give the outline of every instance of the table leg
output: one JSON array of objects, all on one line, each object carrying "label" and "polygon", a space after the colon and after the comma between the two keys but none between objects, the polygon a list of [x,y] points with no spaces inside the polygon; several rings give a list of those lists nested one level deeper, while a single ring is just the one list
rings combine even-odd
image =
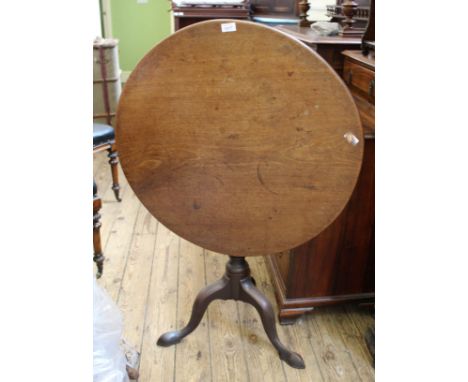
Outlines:
[{"label": "table leg", "polygon": [[293,367],[301,369],[305,368],[304,361],[300,355],[287,349],[280,341],[277,333],[274,312],[271,304],[263,294],[256,288],[254,280],[250,275],[250,268],[244,257],[231,257],[226,266],[226,271],[222,279],[204,288],[198,295],[194,303],[190,320],[186,326],[181,330],[168,332],[160,336],[157,342],[157,346],[169,346],[178,343],[198,326],[209,304],[216,299],[221,299],[225,300],[230,299],[243,301],[254,306],[260,315],[265,332],[273,345],[277,350],[281,359]]}]

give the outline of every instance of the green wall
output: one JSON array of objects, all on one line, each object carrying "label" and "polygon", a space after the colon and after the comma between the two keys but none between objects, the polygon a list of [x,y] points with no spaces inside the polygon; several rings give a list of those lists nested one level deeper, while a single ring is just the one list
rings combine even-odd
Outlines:
[{"label": "green wall", "polygon": [[147,0],[148,2],[144,4],[138,4],[136,0],[111,0],[112,35],[119,40],[119,56],[121,69],[124,71],[131,71],[145,54],[156,44],[170,34],[171,28],[170,0]]}]

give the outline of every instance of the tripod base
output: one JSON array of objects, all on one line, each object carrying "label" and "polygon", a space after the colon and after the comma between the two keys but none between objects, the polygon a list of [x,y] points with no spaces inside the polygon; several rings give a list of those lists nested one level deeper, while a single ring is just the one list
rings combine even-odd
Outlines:
[{"label": "tripod base", "polygon": [[254,280],[250,275],[250,268],[244,257],[230,257],[224,276],[219,280],[201,290],[194,303],[191,316],[187,325],[182,330],[168,332],[162,335],[157,341],[157,345],[166,347],[180,342],[186,336],[196,329],[200,322],[209,304],[216,299],[226,300],[231,299],[242,301],[250,304],[254,306],[260,315],[264,329],[271,342],[278,352],[281,359],[291,366],[300,369],[306,368],[304,362],[300,355],[287,349],[280,341],[276,329],[274,312],[271,304],[261,292],[256,288]]}]

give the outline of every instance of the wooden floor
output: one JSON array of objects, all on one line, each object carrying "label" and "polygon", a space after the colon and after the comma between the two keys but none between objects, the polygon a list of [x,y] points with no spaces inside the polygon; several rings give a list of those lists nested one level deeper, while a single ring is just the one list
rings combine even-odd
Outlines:
[{"label": "wooden floor", "polygon": [[[125,324],[124,337],[141,352],[139,382],[198,381],[315,381],[374,381],[374,373],[371,359],[363,341],[364,331],[374,320],[369,312],[353,306],[317,309],[291,326],[277,326],[280,338],[286,346],[302,355],[306,364],[306,370],[294,369],[280,361],[264,332],[255,308],[241,302],[227,301],[213,301],[199,328],[177,345],[166,348],[157,347],[155,343],[160,333],[184,326],[190,315],[192,303],[199,289],[221,277],[227,257],[200,248],[175,235],[152,217],[135,196],[121,172],[121,204],[115,201],[111,188],[110,170],[105,153],[98,153],[94,160],[94,174],[103,203],[101,235],[105,257],[104,274],[99,283],[106,289],[122,310]],[[276,307],[274,295],[263,257],[249,258],[251,269],[259,287]]]}]

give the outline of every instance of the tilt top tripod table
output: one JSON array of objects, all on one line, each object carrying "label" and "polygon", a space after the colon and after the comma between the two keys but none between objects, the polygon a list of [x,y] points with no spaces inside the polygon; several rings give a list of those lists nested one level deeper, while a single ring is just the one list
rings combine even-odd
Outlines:
[{"label": "tilt top tripod table", "polygon": [[297,246],[319,234],[339,215],[349,199],[357,181],[363,156],[363,136],[357,109],[345,85],[323,59],[302,43],[278,31],[262,25],[245,21],[213,20],[195,24],[182,29],[161,42],[145,56],[131,74],[124,88],[117,111],[116,130],[122,167],[131,186],[138,198],[157,219],[178,235],[204,248],[230,256],[223,278],[202,290],[197,297],[187,326],[178,331],[166,333],[159,338],[158,345],[169,346],[180,341],[197,327],[210,302],[216,299],[234,299],[252,304],[258,311],[268,337],[277,350],[281,359],[293,367],[305,368],[302,357],[286,348],[278,338],[272,305],[256,287],[245,257],[275,253]]}]

